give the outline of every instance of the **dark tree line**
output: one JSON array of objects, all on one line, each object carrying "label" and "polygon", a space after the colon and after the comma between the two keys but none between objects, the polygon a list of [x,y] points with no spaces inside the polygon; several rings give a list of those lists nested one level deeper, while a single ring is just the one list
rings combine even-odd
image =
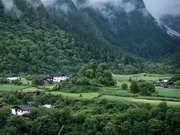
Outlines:
[{"label": "dark tree line", "polygon": [[[35,135],[35,134],[50,135],[58,134],[62,127],[63,127],[61,134],[71,135],[74,134],[90,135],[94,134],[105,135],[117,135],[121,134],[126,135],[154,135],[158,134],[163,135],[178,135],[180,126],[180,113],[178,108],[171,108],[167,107],[167,103],[165,102],[160,103],[158,106],[152,106],[148,104],[142,104],[136,105],[129,103],[110,101],[104,99],[99,101],[93,100],[85,100],[69,99],[58,95],[44,94],[43,93],[31,99],[29,99],[35,107],[38,107],[31,110],[31,119],[29,120],[23,119],[19,116],[12,116],[10,108],[6,107],[0,109],[0,135],[11,135],[15,134],[22,135],[26,134]],[[21,102],[23,102],[22,98],[25,96],[20,93],[15,93],[8,96],[14,96]],[[53,109],[48,109],[40,106],[46,104],[51,104],[57,107]],[[1,99],[6,99],[8,95],[4,96],[4,95],[0,95]],[[16,104],[18,103],[12,102],[10,104]]]}]

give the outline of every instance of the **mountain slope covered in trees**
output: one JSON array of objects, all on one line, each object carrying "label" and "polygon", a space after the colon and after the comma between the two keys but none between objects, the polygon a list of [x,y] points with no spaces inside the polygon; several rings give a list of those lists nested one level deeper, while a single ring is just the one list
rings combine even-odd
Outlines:
[{"label": "mountain slope covered in trees", "polygon": [[[174,39],[161,30],[150,15],[145,16],[142,11],[138,10],[137,9],[146,9],[141,1],[134,4],[139,8],[128,13],[122,10],[118,10],[114,9],[113,5],[103,5],[103,7],[110,10],[116,19],[109,20],[100,14],[100,12],[91,7],[80,7],[85,1],[80,1],[79,5],[70,0],[58,0],[50,5],[43,4],[40,0],[12,0],[13,4],[10,8],[1,1],[0,2],[0,69],[3,74],[9,73],[13,73],[17,74],[23,72],[33,74],[46,74],[60,71],[66,73],[74,72],[78,70],[82,64],[92,62],[90,61],[104,62],[108,63],[113,73],[124,73],[155,72],[173,72],[174,67],[163,62],[154,64],[156,61],[147,62],[147,57],[151,58],[163,56],[172,51],[178,46],[179,40]],[[177,57],[178,53],[174,56]]]}]

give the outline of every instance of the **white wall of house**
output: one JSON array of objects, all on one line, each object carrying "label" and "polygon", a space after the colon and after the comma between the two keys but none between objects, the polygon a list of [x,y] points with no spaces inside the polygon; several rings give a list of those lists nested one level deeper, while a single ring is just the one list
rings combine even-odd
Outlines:
[{"label": "white wall of house", "polygon": [[62,77],[53,77],[53,82],[60,82],[69,78],[70,77],[64,76],[60,76]]},{"label": "white wall of house", "polygon": [[168,82],[168,80],[163,80],[163,82]]},{"label": "white wall of house", "polygon": [[12,108],[12,114],[17,115],[22,115],[26,113],[29,113],[31,111],[24,111],[20,109],[16,109]]},{"label": "white wall of house", "polygon": [[17,80],[19,78],[17,77],[8,77],[5,79],[10,80]]}]

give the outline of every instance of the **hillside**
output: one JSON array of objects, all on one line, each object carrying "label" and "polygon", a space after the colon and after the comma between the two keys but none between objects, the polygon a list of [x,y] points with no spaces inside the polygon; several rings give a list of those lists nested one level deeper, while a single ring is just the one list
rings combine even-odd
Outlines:
[{"label": "hillside", "polygon": [[[128,0],[120,3],[119,7],[114,6],[117,3],[96,3],[99,5],[95,8],[84,0],[54,0],[49,3],[42,2],[39,0],[12,0],[8,3],[3,0],[0,1],[0,66],[1,74],[13,73],[17,74],[21,73],[38,74],[47,74],[60,71],[65,73],[76,72],[83,64],[95,61],[99,63],[102,62],[108,63],[113,73],[123,73],[128,74],[144,72],[151,72],[162,73],[175,71],[174,68],[174,64],[178,65],[179,62],[174,63],[169,57],[178,57],[179,54],[176,48],[179,44],[180,41],[171,37],[157,25],[155,21],[146,10],[142,1],[133,0],[133,3]],[[169,56],[166,64],[162,58],[165,56]],[[131,10],[127,10],[129,5]],[[106,17],[110,15],[110,19]],[[100,6],[103,9],[99,9]],[[153,59],[150,62],[149,59]]]},{"label": "hillside", "polygon": [[124,51],[125,51],[144,57],[159,57],[164,55],[175,50],[174,48],[178,46],[179,41],[172,38],[164,31],[160,27],[153,17],[148,13],[142,0],[138,0],[114,1],[113,2],[107,1],[102,1],[72,0],[58,0],[51,4],[46,6],[49,11],[56,15],[56,18],[60,18],[66,22],[72,25],[75,29],[80,31],[84,34],[91,37],[96,38],[101,41],[111,46],[116,46]]}]

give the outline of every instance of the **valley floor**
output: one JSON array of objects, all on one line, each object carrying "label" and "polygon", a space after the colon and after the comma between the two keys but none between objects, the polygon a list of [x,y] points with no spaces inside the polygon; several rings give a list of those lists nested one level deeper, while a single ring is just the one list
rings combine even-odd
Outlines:
[{"label": "valley floor", "polygon": [[0,92],[6,92],[17,91],[21,92],[38,91],[44,92],[48,94],[50,93],[54,95],[61,95],[65,97],[79,99],[86,99],[90,100],[91,99],[96,100],[100,100],[104,99],[116,101],[134,103],[144,103],[142,104],[148,103],[152,105],[158,105],[161,101],[166,101],[168,106],[171,107],[175,107],[180,108],[180,89],[168,88],[156,88],[156,93],[151,96],[143,96],[129,92],[129,90],[121,90],[120,86],[124,83],[128,84],[129,87],[130,85],[129,78],[130,80],[130,78],[134,80],[144,80],[148,82],[151,82],[156,81],[161,78],[165,78],[168,79],[172,77],[172,75],[165,75],[151,74],[141,73],[143,74],[129,75],[113,75],[113,77],[116,81],[117,82],[116,86],[112,87],[107,87],[101,88],[101,90],[97,92],[83,93],[68,93],[60,91],[51,91],[52,87],[53,89],[54,84],[41,86],[37,88],[35,87],[22,86],[10,85],[0,85]]}]

